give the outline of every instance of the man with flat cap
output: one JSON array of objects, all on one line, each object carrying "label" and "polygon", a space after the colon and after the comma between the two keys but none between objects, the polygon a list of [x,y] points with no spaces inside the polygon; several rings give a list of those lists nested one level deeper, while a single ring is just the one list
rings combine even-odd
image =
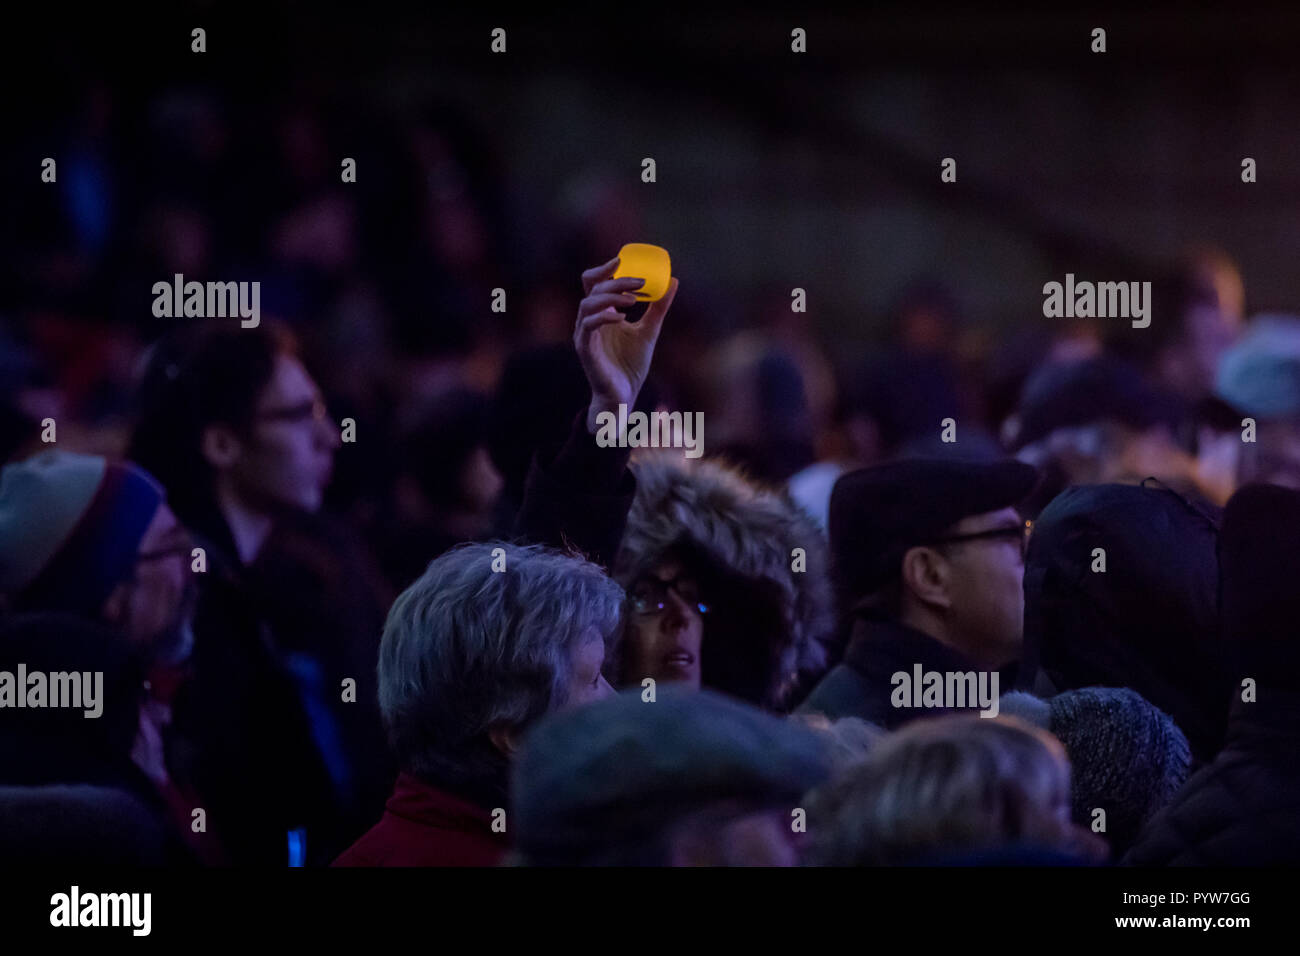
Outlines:
[{"label": "man with flat cap", "polygon": [[917,718],[942,714],[962,706],[955,692],[961,689],[967,710],[979,707],[978,682],[996,699],[1000,687],[1012,688],[1010,671],[1018,660],[1023,633],[1023,573],[1027,526],[1013,507],[1033,490],[1039,475],[1032,466],[1013,460],[979,461],[926,459],[903,459],[847,473],[834,485],[829,510],[829,533],[837,584],[850,621],[850,638],[843,660],[822,679],[799,709],[832,717],[858,717],[891,729]]}]

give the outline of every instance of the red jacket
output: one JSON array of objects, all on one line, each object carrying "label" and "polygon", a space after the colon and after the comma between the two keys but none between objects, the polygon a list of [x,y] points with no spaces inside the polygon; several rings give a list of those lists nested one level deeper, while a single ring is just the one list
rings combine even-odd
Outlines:
[{"label": "red jacket", "polygon": [[398,778],[381,820],[335,860],[333,867],[395,866],[496,866],[508,848],[505,833],[492,832],[492,812],[429,785],[404,772]]}]

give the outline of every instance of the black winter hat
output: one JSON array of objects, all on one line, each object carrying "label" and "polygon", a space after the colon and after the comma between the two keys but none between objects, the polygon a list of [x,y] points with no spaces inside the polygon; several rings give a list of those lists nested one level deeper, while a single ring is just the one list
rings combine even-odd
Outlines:
[{"label": "black winter hat", "polygon": [[982,461],[916,458],[902,459],[850,472],[840,477],[833,488],[829,509],[829,535],[836,576],[847,597],[856,598],[875,592],[898,574],[902,557],[909,548],[928,543],[963,518],[1013,506],[1029,495],[1039,478],[1035,468],[1017,460]]}]

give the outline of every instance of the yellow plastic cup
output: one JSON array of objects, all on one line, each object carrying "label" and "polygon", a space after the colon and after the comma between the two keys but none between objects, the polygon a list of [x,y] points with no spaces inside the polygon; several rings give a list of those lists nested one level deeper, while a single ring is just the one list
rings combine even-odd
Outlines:
[{"label": "yellow plastic cup", "polygon": [[638,301],[653,302],[662,298],[668,292],[671,276],[671,263],[668,250],[655,245],[640,243],[630,243],[623,246],[618,253],[619,263],[613,278],[631,277],[642,278],[645,284],[632,292]]}]

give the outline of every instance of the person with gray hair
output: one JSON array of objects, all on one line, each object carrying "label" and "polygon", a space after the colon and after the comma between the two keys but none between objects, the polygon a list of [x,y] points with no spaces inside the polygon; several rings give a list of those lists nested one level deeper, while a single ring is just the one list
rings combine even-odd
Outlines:
[{"label": "person with gray hair", "polygon": [[591,562],[540,546],[489,542],[461,545],[437,558],[395,601],[384,625],[378,667],[380,708],[401,772],[382,819],[334,862],[336,866],[496,865],[508,850],[507,795],[508,767],[522,732],[542,715],[611,695],[612,689],[602,675],[606,650],[620,630],[623,590]]},{"label": "person with gray hair", "polygon": [[1070,766],[1061,744],[1047,732],[1011,717],[985,718],[961,715],[914,722],[888,736],[867,757],[812,794],[808,806],[809,864],[828,866],[862,866],[1004,862],[1081,862],[1097,860],[1105,852],[1091,834],[1070,822]]}]

